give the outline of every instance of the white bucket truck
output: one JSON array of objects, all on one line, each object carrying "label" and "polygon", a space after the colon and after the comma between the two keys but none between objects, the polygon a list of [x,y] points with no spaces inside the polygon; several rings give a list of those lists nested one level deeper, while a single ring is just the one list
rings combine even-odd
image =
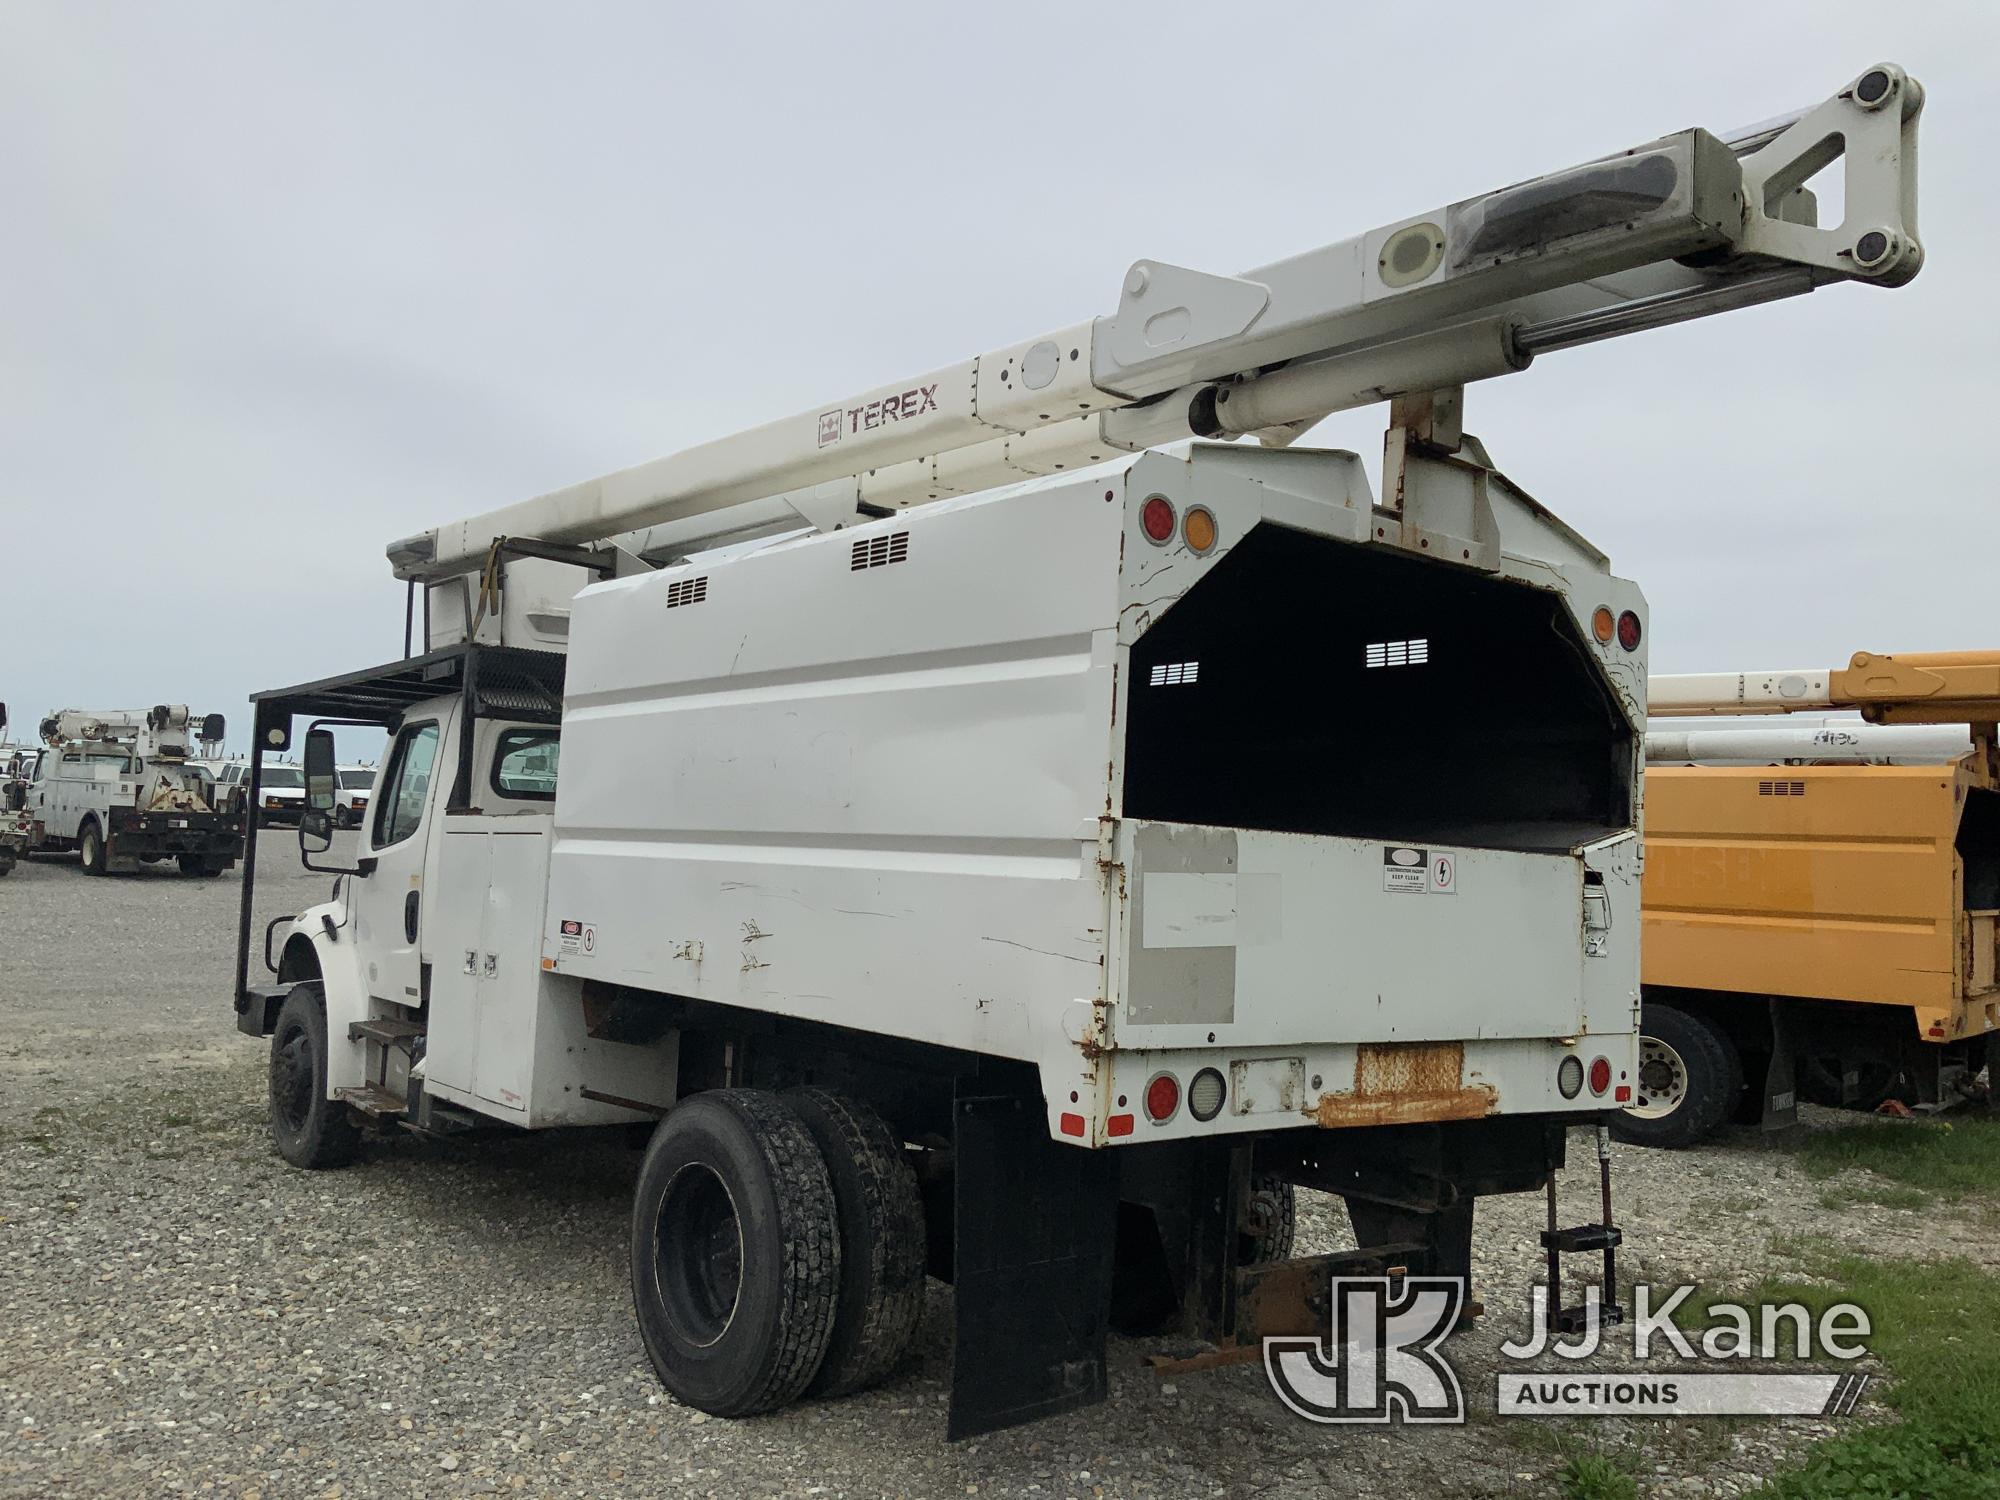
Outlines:
[{"label": "white bucket truck", "polygon": [[42,747],[22,772],[23,784],[16,798],[30,827],[30,845],[37,852],[76,850],[84,874],[101,877],[123,866],[172,860],[187,877],[215,877],[232,867],[243,847],[243,814],[216,801],[212,777],[189,755],[193,741],[219,742],[225,727],[222,715],[194,715],[186,705],[157,705],[146,709],[95,710],[61,709],[46,716],[39,725]]},{"label": "white bucket truck", "polygon": [[[1331,1278],[1396,1269],[1465,1278],[1478,1195],[1551,1188],[1568,1128],[1627,1104],[1636,1061],[1645,605],[1585,540],[1502,476],[1460,422],[1462,388],[1551,350],[1858,279],[1896,286],[1916,273],[1913,80],[1882,65],[1813,110],[1727,139],[1696,130],[1423,214],[1234,278],[1139,262],[1112,314],[392,546],[417,642],[400,662],[259,695],[250,778],[305,725],[308,860],[329,849],[337,724],[385,726],[393,737],[351,862],[332,900],[297,915],[257,985],[246,879],[236,1001],[240,1027],[271,1040],[271,1124],[281,1154],[306,1168],[346,1162],[371,1118],[436,1130],[658,1122],[639,1177],[631,1233],[632,1285],[646,1350],[676,1397],[731,1415],[880,1381],[908,1352],[927,1267],[956,1284],[952,1433],[968,1435],[1103,1398],[1106,1325],[1181,1329],[1253,1357],[1263,1335],[1325,1334]],[[1329,410],[1388,400],[1392,410],[1379,495],[1352,453],[1286,447]],[[1344,1195],[1360,1250],[1292,1259],[1287,1194],[1298,1183]],[[1544,1249],[1603,1255],[1605,1315],[1616,1316],[1615,1228],[1552,1221]],[[1818,228],[1803,182],[1844,144],[1846,223]]]}]

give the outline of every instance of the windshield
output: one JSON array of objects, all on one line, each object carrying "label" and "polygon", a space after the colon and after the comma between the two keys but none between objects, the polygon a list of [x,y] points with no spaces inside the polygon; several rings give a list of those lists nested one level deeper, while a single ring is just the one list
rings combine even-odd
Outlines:
[{"label": "windshield", "polygon": [[262,774],[262,786],[267,789],[301,789],[303,785],[303,778],[301,769],[295,766],[266,766]]},{"label": "windshield", "polygon": [[372,785],[375,773],[372,768],[342,770],[338,772],[338,784],[343,789],[366,789]]}]

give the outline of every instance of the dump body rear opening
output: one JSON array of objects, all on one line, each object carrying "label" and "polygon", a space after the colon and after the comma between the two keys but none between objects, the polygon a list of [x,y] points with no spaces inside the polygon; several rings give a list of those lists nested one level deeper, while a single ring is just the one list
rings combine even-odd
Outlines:
[{"label": "dump body rear opening", "polygon": [[1955,842],[1964,870],[1963,892],[1965,908],[1969,911],[1988,911],[2000,909],[2000,792],[1974,787],[1967,790],[1965,804]]},{"label": "dump body rear opening", "polygon": [[1267,525],[1256,527],[1134,645],[1127,721],[1124,814],[1147,820],[1530,851],[1558,851],[1629,827],[1632,738],[1558,596],[1514,582]]}]

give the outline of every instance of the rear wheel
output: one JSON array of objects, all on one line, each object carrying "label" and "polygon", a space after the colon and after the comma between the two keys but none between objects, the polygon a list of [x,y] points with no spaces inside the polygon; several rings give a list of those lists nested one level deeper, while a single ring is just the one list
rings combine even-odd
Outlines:
[{"label": "rear wheel", "polygon": [[831,1339],[821,1366],[807,1388],[809,1395],[837,1396],[865,1389],[890,1376],[910,1355],[921,1316],[925,1289],[926,1229],[919,1187],[898,1138],[870,1107],[822,1089],[806,1088],[788,1094],[825,1158],[835,1198],[840,1231],[841,1265],[838,1305]]},{"label": "rear wheel", "polygon": [[295,1166],[310,1169],[336,1168],[352,1162],[359,1145],[359,1133],[346,1106],[328,1098],[327,1026],[322,993],[316,984],[295,986],[281,1008],[272,1037],[269,1070],[269,1126],[280,1156]]},{"label": "rear wheel", "polygon": [[108,852],[104,837],[95,819],[88,819],[83,823],[79,836],[79,846],[81,867],[84,874],[92,876],[104,876],[108,871]]},{"label": "rear wheel", "polygon": [[676,1107],[658,1127],[642,1167],[635,1200],[630,1249],[635,1309],[647,1354],[664,1386],[683,1402],[718,1416],[742,1416],[779,1407],[801,1395],[820,1367],[833,1331],[840,1288],[840,1234],[834,1191],[822,1153],[797,1110],[786,1100],[762,1090],[730,1089],[703,1093]]},{"label": "rear wheel", "polygon": [[1242,1265],[1262,1265],[1291,1259],[1294,1247],[1296,1230],[1296,1195],[1294,1185],[1266,1171],[1253,1174],[1250,1185],[1248,1211],[1238,1231],[1238,1263]]},{"label": "rear wheel", "polygon": [[1622,1141],[1665,1149],[1679,1149],[1695,1144],[1710,1135],[1732,1111],[1743,1086],[1742,1062],[1732,1042],[1702,1018],[1666,1005],[1647,1004],[1644,1009],[1633,1105],[1613,1116],[1610,1129]]}]

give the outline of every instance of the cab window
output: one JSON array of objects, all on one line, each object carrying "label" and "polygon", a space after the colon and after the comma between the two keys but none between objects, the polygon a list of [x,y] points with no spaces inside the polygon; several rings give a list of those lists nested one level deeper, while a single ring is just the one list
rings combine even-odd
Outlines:
[{"label": "cab window", "polygon": [[559,750],[559,729],[549,728],[519,728],[504,730],[498,737],[490,780],[493,791],[509,799],[552,801],[555,795]]},{"label": "cab window", "polygon": [[377,799],[372,844],[377,850],[399,843],[414,834],[420,825],[437,757],[440,729],[436,721],[404,728],[396,743],[384,781],[385,793]]}]

